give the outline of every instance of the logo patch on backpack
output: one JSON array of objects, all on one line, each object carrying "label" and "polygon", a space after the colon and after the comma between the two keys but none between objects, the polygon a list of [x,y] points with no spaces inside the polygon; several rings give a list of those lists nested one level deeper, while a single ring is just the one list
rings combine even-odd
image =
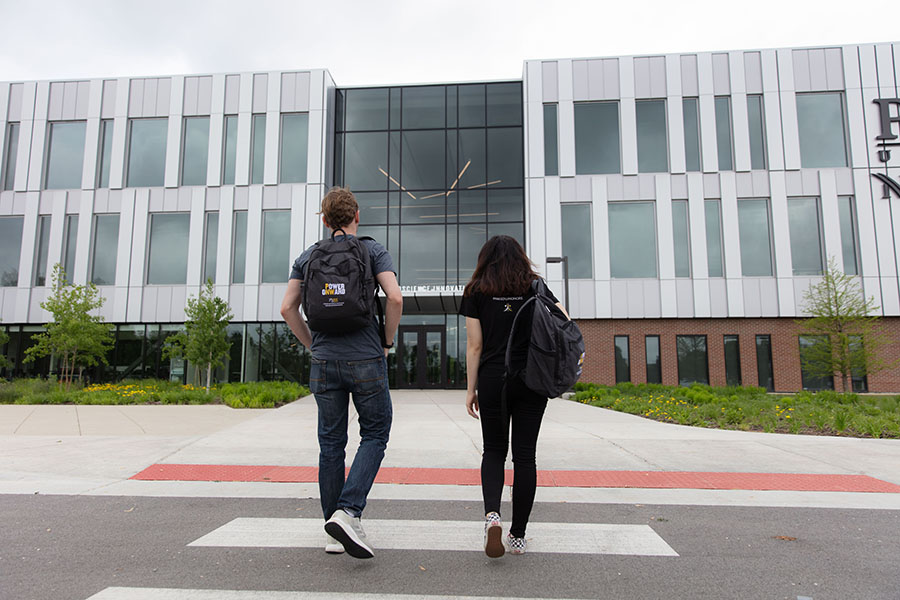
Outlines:
[{"label": "logo patch on backpack", "polygon": [[325,283],[325,286],[322,290],[322,295],[324,296],[345,295],[345,283]]}]

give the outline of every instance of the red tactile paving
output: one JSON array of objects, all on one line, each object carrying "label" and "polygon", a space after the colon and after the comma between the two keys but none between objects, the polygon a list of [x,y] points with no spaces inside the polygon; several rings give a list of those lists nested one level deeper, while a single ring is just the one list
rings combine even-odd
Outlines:
[{"label": "red tactile paving", "polygon": [[[538,471],[537,480],[541,487],[627,488],[813,491],[900,493],[900,486],[864,475],[822,474],[637,471],[546,471]],[[317,468],[304,466],[211,465],[197,464],[155,464],[131,477],[138,480],[175,481],[283,482],[298,483],[313,483],[317,481]],[[384,467],[379,472],[375,483],[434,485],[480,485],[480,473],[478,469],[424,468]],[[507,470],[505,480],[508,485],[512,483],[513,472]]]}]

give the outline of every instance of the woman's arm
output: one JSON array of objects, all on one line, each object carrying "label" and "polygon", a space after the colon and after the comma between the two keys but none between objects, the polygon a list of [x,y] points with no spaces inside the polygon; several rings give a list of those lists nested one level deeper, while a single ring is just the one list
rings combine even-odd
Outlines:
[{"label": "woman's arm", "polygon": [[466,351],[467,390],[466,403],[467,413],[474,418],[478,418],[477,380],[478,376],[478,370],[483,342],[482,332],[480,320],[472,317],[466,317],[467,342]]}]

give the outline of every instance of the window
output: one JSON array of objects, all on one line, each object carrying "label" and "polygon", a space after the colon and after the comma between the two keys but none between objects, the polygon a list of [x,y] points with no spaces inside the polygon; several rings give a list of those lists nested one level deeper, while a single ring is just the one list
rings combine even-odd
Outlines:
[{"label": "window", "polygon": [[764,199],[745,199],[738,201],[739,235],[740,240],[742,272],[743,276],[773,276],[770,228],[768,212],[768,201]]},{"label": "window", "polygon": [[207,180],[208,149],[209,143],[209,117],[186,117],[184,121],[184,127],[182,151],[182,160],[181,185],[205,185]]},{"label": "window", "polygon": [[204,258],[202,279],[203,283],[210,279],[215,284],[217,260],[217,250],[218,222],[219,212],[207,212],[204,227]]},{"label": "window", "polygon": [[812,365],[819,363],[823,358],[830,363],[831,346],[827,335],[798,335],[801,364],[802,389],[815,391],[827,389],[834,390],[834,376],[815,375]]},{"label": "window", "polygon": [[34,285],[41,287],[46,286],[46,274],[49,249],[49,242],[52,216],[46,215],[39,218],[38,233],[38,246],[36,256],[36,260],[34,280]]},{"label": "window", "polygon": [[707,340],[705,335],[676,335],[676,342],[678,366],[679,385],[685,386],[694,383],[709,384],[708,369]]},{"label": "window", "polygon": [[287,281],[290,270],[290,211],[282,210],[268,210],[263,213],[262,283],[283,283]]},{"label": "window", "polygon": [[654,207],[654,203],[640,202],[615,202],[608,205],[609,219],[609,236],[611,277],[616,278],[657,278],[657,258]]},{"label": "window", "polygon": [[[435,242],[444,236],[445,225],[424,225],[426,226],[405,227],[400,238],[400,261],[399,280],[402,285],[438,285],[445,281],[445,246]],[[483,245],[485,240],[484,225],[476,225],[471,228],[480,232],[481,239],[478,243],[478,250]]]},{"label": "window", "polygon": [[751,169],[766,169],[766,163],[765,133],[764,124],[763,100],[762,95],[747,95],[748,109],[748,117],[750,144]]},{"label": "window", "polygon": [[700,146],[700,130],[698,98],[683,98],[683,107],[684,144],[685,148],[686,170],[689,172],[697,172],[701,170]]},{"label": "window", "polygon": [[704,205],[705,215],[707,250],[708,272],[708,277],[724,277],[724,264],[722,248],[723,244],[722,239],[720,200],[705,200]]},{"label": "window", "polygon": [[233,237],[232,266],[232,283],[241,284],[245,282],[246,251],[247,231],[247,211],[236,211],[234,214]]},{"label": "window", "polygon": [[774,392],[774,385],[772,361],[772,357],[771,338],[769,334],[763,335],[756,335],[756,351],[758,378],[758,385],[770,392]]},{"label": "window", "polygon": [[82,121],[75,122],[57,122],[49,124],[48,147],[46,151],[45,168],[45,189],[81,189],[82,179],[86,123]]},{"label": "window", "polygon": [[798,276],[821,275],[823,271],[823,265],[821,235],[821,221],[817,198],[793,198],[788,200],[788,206],[790,241],[793,275]]},{"label": "window", "polygon": [[689,228],[688,201],[684,200],[672,201],[673,235],[674,243],[675,277],[691,277]]},{"label": "window", "polygon": [[151,215],[148,275],[147,283],[169,285],[186,283],[188,245],[190,223],[190,214],[182,213],[157,213]]},{"label": "window", "polygon": [[279,183],[302,183],[307,181],[308,125],[308,113],[282,114],[281,148],[280,161],[280,174]]},{"label": "window", "polygon": [[651,383],[662,384],[660,344],[660,337],[657,335],[647,335],[645,339],[646,373],[647,383]]},{"label": "window", "polygon": [[847,153],[845,137],[844,104],[842,93],[805,93],[796,95],[798,130],[800,144],[801,164],[802,168],[839,167],[847,166]]},{"label": "window", "polygon": [[100,137],[98,150],[99,154],[97,168],[97,184],[98,188],[108,188],[111,163],[111,156],[113,139],[114,123],[113,119],[103,119],[100,124]]},{"label": "window", "polygon": [[848,348],[850,352],[852,364],[851,369],[851,383],[853,392],[868,392],[867,376],[865,366],[866,360],[863,345],[863,340],[861,336],[851,335],[849,341]]},{"label": "window", "polygon": [[561,228],[563,233],[562,238],[562,254],[568,257],[568,263],[569,277],[575,279],[589,279],[593,277],[592,266],[592,257],[591,204],[561,204]]},{"label": "window", "polygon": [[740,386],[742,382],[739,340],[739,335],[724,335],[724,349],[725,365],[726,385],[731,386]]},{"label": "window", "polygon": [[93,255],[91,271],[91,282],[97,285],[115,285],[119,224],[119,214],[104,214],[95,216],[93,242]]},{"label": "window", "polygon": [[259,184],[263,183],[265,155],[266,119],[266,114],[254,114],[252,117],[252,129],[251,133],[252,141],[252,149],[250,165],[251,175],[250,184]]},{"label": "window", "polygon": [[621,172],[620,157],[619,107],[617,102],[592,102],[590,103],[575,103],[574,108],[576,156],[576,174],[609,174]]},{"label": "window", "polygon": [[666,113],[665,100],[637,100],[636,106],[637,145],[638,149],[638,172],[668,172],[668,151]]},{"label": "window", "polygon": [[13,217],[0,217],[0,287],[14,287],[18,285],[18,273],[22,238],[24,218],[20,216]]},{"label": "window", "polygon": [[731,116],[730,97],[715,97],[716,128],[718,160],[718,167],[720,171],[724,171],[733,170],[732,126]]},{"label": "window", "polygon": [[66,277],[66,281],[70,282],[74,281],[75,260],[76,256],[78,224],[79,219],[78,215],[67,215],[66,217],[63,246],[63,265]]},{"label": "window", "polygon": [[167,138],[167,118],[153,118],[151,119],[131,119],[130,124],[127,167],[127,187],[137,187],[164,186],[164,181]]},{"label": "window", "polygon": [[223,150],[222,173],[222,185],[233,185],[235,181],[236,158],[238,115],[226,115],[224,123],[224,139]]},{"label": "window", "polygon": [[556,176],[559,174],[558,165],[558,104],[543,104],[544,146],[544,172],[545,176]]},{"label": "window", "polygon": [[361,130],[382,130],[388,128],[388,115],[389,90],[385,88],[377,89],[360,89],[344,90],[344,105],[343,110],[345,115],[344,129],[352,131]]},{"label": "window", "polygon": [[631,382],[630,368],[629,347],[629,336],[614,336],[615,354],[615,361],[616,383]]},{"label": "window", "polygon": [[2,190],[13,190],[15,177],[18,148],[18,142],[20,123],[16,122],[12,122],[7,124],[6,141],[3,151],[2,164]]},{"label": "window", "polygon": [[855,203],[852,197],[838,197],[838,205],[842,247],[843,269],[845,274],[850,275],[859,275],[857,259],[857,230],[855,212]]}]

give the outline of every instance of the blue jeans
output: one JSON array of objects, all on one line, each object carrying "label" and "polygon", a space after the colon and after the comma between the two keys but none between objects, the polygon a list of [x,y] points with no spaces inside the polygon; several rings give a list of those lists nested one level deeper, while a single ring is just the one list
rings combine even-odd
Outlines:
[{"label": "blue jeans", "polygon": [[[392,406],[388,386],[386,360],[382,357],[356,361],[311,359],[310,387],[315,396],[318,408],[319,471],[318,477],[322,508],[326,520],[339,508],[359,517],[366,504],[367,497],[382,462],[392,423]],[[349,400],[351,393],[358,418],[361,440],[352,465],[345,479],[345,450],[348,439],[348,418]]]}]

